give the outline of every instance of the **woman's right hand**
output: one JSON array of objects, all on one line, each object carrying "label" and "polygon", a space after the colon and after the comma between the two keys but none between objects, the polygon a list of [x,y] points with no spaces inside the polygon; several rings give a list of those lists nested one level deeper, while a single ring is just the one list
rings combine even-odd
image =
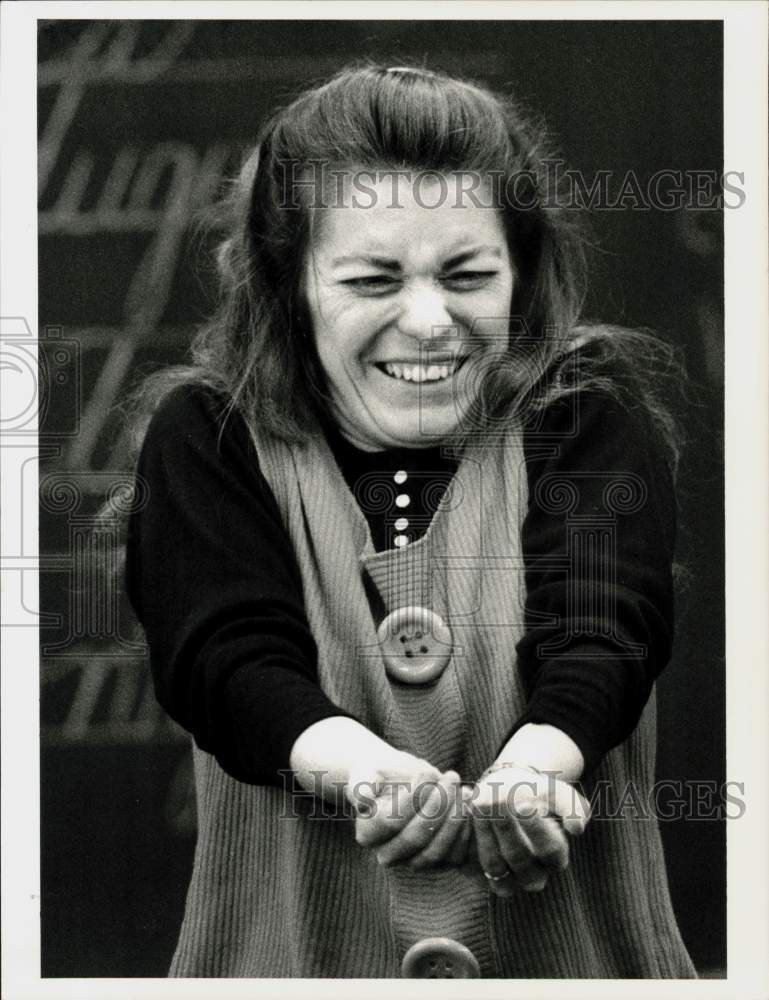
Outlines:
[{"label": "woman's right hand", "polygon": [[356,808],[356,838],[362,846],[376,851],[381,864],[409,863],[414,868],[463,863],[472,829],[467,800],[472,790],[461,785],[457,772],[442,772],[427,761],[408,752],[398,750],[355,720],[345,717],[329,717],[312,724],[297,738],[291,751],[290,764],[298,783],[304,788],[335,802],[339,789],[343,787],[346,800]]},{"label": "woman's right hand", "polygon": [[348,800],[357,808],[356,840],[362,846],[375,850],[381,865],[407,864],[412,868],[427,868],[462,862],[470,832],[470,816],[464,802],[470,792],[461,785],[459,775],[453,771],[442,773],[426,761],[406,752],[393,750],[391,755],[374,766],[364,764],[351,773],[347,793]]}]

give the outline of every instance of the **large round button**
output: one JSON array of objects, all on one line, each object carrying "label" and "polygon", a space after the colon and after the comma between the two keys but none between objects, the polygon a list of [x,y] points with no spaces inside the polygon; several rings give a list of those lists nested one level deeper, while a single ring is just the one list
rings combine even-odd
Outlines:
[{"label": "large round button", "polygon": [[452,638],[450,630],[441,617],[431,610],[416,606],[410,606],[397,609],[386,617],[379,627],[378,636],[386,671],[392,679],[409,684],[423,684],[431,682],[442,674],[449,661],[452,649]]},{"label": "large round button", "polygon": [[403,978],[480,978],[480,968],[477,960],[470,949],[453,939],[445,938],[426,938],[413,945],[407,952],[402,961],[401,974]]}]

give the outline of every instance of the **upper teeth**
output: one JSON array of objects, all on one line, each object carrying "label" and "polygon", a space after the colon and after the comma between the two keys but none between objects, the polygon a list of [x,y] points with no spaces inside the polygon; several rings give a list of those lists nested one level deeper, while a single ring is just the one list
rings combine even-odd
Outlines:
[{"label": "upper teeth", "polygon": [[425,366],[417,364],[413,365],[387,362],[383,366],[387,374],[395,378],[418,382],[435,381],[448,378],[453,373],[456,366],[455,362],[447,364]]}]

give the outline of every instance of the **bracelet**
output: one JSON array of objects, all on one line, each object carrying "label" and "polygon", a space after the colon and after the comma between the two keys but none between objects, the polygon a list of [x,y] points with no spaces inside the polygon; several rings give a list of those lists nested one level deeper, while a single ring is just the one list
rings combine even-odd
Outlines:
[{"label": "bracelet", "polygon": [[484,779],[494,772],[507,768],[514,768],[531,771],[539,775],[543,775],[546,773],[532,765],[524,764],[513,761],[506,761],[495,764],[493,764],[483,771],[478,780],[480,781]]}]

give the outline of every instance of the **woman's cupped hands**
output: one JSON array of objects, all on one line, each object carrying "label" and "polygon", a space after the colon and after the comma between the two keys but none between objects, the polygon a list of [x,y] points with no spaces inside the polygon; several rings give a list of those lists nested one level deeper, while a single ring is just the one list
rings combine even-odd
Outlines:
[{"label": "woman's cupped hands", "polygon": [[375,769],[361,767],[360,773],[350,775],[347,795],[356,810],[355,831],[358,844],[375,852],[380,865],[398,865],[417,870],[460,865],[484,882],[490,891],[500,896],[510,896],[518,889],[537,891],[544,889],[551,875],[569,866],[569,837],[581,835],[589,821],[589,805],[574,785],[559,778],[555,772],[541,772],[524,764],[508,763],[490,767],[475,784],[465,784],[455,770],[442,771],[410,753],[395,750],[391,758]]}]

